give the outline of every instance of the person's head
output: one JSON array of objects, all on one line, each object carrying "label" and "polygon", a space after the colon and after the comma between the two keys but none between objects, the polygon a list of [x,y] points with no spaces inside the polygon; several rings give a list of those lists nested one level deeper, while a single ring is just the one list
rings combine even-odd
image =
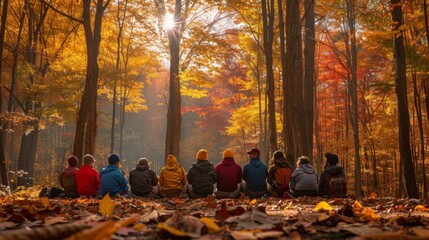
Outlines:
[{"label": "person's head", "polygon": [[260,150],[258,148],[254,147],[255,148],[251,148],[248,152],[247,150],[247,154],[248,154],[250,159],[257,158],[261,157],[260,156]]},{"label": "person's head", "polygon": [[338,156],[335,154],[328,152],[325,154],[326,160],[327,165],[336,165],[339,161]]},{"label": "person's head", "polygon": [[230,149],[226,149],[223,153],[223,158],[226,159],[224,158],[229,158],[234,159],[234,155],[232,150]]},{"label": "person's head", "polygon": [[149,160],[145,158],[140,158],[137,164],[139,166],[148,166],[149,168]]},{"label": "person's head", "polygon": [[197,161],[198,160],[207,161],[208,159],[208,154],[206,149],[202,149],[200,150],[199,150],[196,156]]},{"label": "person's head", "polygon": [[112,153],[108,158],[109,165],[117,165],[118,167],[120,160],[120,158],[118,154],[114,153]]},{"label": "person's head", "polygon": [[298,166],[305,164],[309,164],[310,162],[308,157],[306,156],[302,156],[298,158],[297,165]]},{"label": "person's head", "polygon": [[173,165],[178,164],[177,160],[175,156],[170,154],[167,158],[167,165],[171,165],[169,166]]},{"label": "person's head", "polygon": [[273,161],[277,160],[278,159],[285,158],[284,153],[282,151],[278,150],[273,153],[273,158],[272,156]]},{"label": "person's head", "polygon": [[68,166],[71,167],[77,167],[78,163],[78,161],[77,157],[72,155],[72,157],[71,155],[68,159]]},{"label": "person's head", "polygon": [[83,161],[85,165],[89,165],[94,166],[95,161],[94,157],[90,154],[86,154],[83,159]]}]

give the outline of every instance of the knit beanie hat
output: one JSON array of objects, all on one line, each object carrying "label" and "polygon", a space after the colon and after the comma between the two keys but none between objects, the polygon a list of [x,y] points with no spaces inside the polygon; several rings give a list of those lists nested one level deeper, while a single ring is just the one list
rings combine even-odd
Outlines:
[{"label": "knit beanie hat", "polygon": [[143,165],[148,166],[149,164],[149,163],[148,159],[144,158],[140,158],[137,165]]},{"label": "knit beanie hat", "polygon": [[90,154],[86,154],[83,159],[84,164],[88,164],[86,165],[93,163],[91,162],[95,162],[95,161],[94,157]]},{"label": "knit beanie hat", "polygon": [[328,152],[328,153],[325,154],[326,159],[329,164],[337,164],[339,160],[337,155],[333,154]]},{"label": "knit beanie hat", "polygon": [[276,159],[284,158],[284,155],[282,151],[278,150],[273,153],[273,158]]},{"label": "knit beanie hat", "polygon": [[167,159],[167,165],[169,165],[178,164],[177,160],[174,155],[169,155]]},{"label": "knit beanie hat", "polygon": [[226,149],[223,154],[223,158],[234,158],[234,155],[232,150],[230,149]]},{"label": "knit beanie hat", "polygon": [[68,159],[68,163],[69,167],[77,167],[78,163],[78,161],[77,157],[73,156],[70,156]]},{"label": "knit beanie hat", "polygon": [[108,161],[110,165],[114,165],[115,163],[120,162],[120,158],[118,154],[114,153],[112,154],[108,157]]},{"label": "knit beanie hat", "polygon": [[199,160],[208,160],[208,155],[207,150],[203,149],[201,149],[197,154],[196,159]]}]

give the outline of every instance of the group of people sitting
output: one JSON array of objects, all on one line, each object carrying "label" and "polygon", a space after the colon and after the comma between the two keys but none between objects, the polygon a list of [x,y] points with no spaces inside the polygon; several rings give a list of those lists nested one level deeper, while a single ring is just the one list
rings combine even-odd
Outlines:
[{"label": "group of people sitting", "polygon": [[[128,181],[124,173],[120,169],[120,158],[118,154],[111,154],[108,158],[109,165],[99,172],[94,169],[95,158],[89,154],[85,155],[83,159],[83,166],[78,170],[78,159],[72,155],[68,160],[68,167],[60,174],[59,179],[61,185],[64,189],[64,196],[72,198],[81,196],[90,197],[103,196],[108,193],[111,197],[120,195],[151,198],[158,197],[171,197],[187,195],[192,198],[215,196],[219,198],[237,198],[243,194],[251,198],[260,198],[266,196],[270,196],[282,198],[288,198],[304,196],[317,196],[340,197],[347,196],[347,187],[343,168],[337,165],[339,156],[329,153],[325,154],[326,164],[320,178],[320,182],[315,170],[306,156],[298,157],[297,168],[293,169],[287,161],[282,151],[275,151],[271,160],[272,165],[269,169],[260,159],[260,150],[252,147],[247,153],[250,161],[242,168],[235,161],[233,152],[230,148],[224,151],[222,161],[216,165],[209,161],[208,154],[205,149],[201,149],[196,156],[196,160],[192,165],[187,173],[172,154],[168,156],[166,165],[162,168],[159,177],[150,167],[150,162],[145,158],[141,158],[134,169],[130,171]],[[45,191],[42,195],[47,195],[51,191]]]}]

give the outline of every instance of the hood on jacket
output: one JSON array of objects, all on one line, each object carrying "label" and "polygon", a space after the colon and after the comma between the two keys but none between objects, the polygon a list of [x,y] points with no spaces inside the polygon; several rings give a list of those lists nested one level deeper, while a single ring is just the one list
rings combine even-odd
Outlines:
[{"label": "hood on jacket", "polygon": [[342,167],[335,165],[331,165],[329,166],[324,170],[326,171],[331,175],[335,176],[338,175],[342,174],[344,171],[343,167]]},{"label": "hood on jacket", "polygon": [[62,172],[64,172],[64,176],[71,176],[75,175],[78,170],[78,168],[74,167],[68,167]]},{"label": "hood on jacket", "polygon": [[144,171],[149,169],[149,166],[147,165],[137,165],[136,168],[138,171]]},{"label": "hood on jacket", "polygon": [[301,164],[299,168],[304,172],[310,174],[315,173],[315,171],[312,165],[308,164]]},{"label": "hood on jacket", "polygon": [[250,162],[250,164],[256,168],[258,168],[262,166],[263,165],[262,161],[258,158],[253,158]]},{"label": "hood on jacket", "polygon": [[101,171],[100,175],[104,173],[106,173],[114,171],[118,169],[120,169],[115,165],[109,165]]},{"label": "hood on jacket", "polygon": [[167,159],[167,163],[165,167],[168,170],[176,170],[180,167],[177,160],[174,155],[169,155]]},{"label": "hood on jacket", "polygon": [[235,164],[235,162],[234,158],[227,157],[225,158],[221,161],[221,164],[226,166],[230,166]]},{"label": "hood on jacket", "polygon": [[274,164],[279,166],[282,167],[291,167],[287,161],[287,159],[283,157],[279,158],[274,160]]},{"label": "hood on jacket", "polygon": [[193,168],[194,166],[198,172],[210,172],[214,167],[212,163],[208,161],[204,160],[198,160],[197,162],[193,164]]}]

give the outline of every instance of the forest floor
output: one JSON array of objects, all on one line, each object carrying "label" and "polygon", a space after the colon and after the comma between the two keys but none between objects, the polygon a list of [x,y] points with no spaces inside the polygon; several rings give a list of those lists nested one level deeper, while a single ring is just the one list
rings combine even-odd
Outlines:
[{"label": "forest floor", "polygon": [[351,198],[338,199],[302,198],[287,200],[273,198],[263,199],[216,199],[212,198],[198,199],[181,198],[159,199],[119,198],[88,199],[84,198],[74,199],[57,199],[38,198],[36,192],[29,190],[16,194],[0,197],[0,239],[50,239],[219,239],[379,239],[429,239],[429,205],[427,201],[416,199],[379,198],[374,194],[369,197],[357,199]]}]

